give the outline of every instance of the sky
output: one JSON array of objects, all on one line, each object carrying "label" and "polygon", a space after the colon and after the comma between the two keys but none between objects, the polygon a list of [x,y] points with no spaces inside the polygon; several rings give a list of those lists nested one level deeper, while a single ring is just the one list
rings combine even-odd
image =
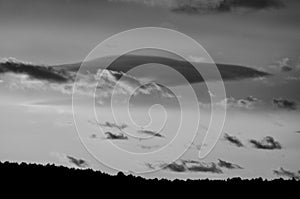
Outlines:
[{"label": "sky", "polygon": [[[0,59],[0,109],[0,160],[52,163],[79,168],[91,168],[113,174],[117,170],[112,166],[118,166],[128,172],[138,171],[160,170],[156,173],[144,173],[143,177],[190,178],[223,178],[236,176],[273,178],[280,176],[300,179],[299,144],[300,90],[300,1],[294,0],[93,0],[0,0]],[[178,62],[176,54],[150,49],[131,52],[130,62],[125,62],[128,57],[124,56],[124,60],[115,65],[116,71],[99,69],[107,59],[98,59],[103,49],[92,51],[98,44],[115,34],[134,28],[161,27],[176,30],[189,36],[201,44],[215,62],[223,66],[219,69],[230,77],[224,81],[226,92],[224,100],[208,103],[207,99],[219,99],[218,93],[209,92],[202,80],[197,79],[192,86],[175,75],[174,70],[169,70],[162,64],[146,63],[143,69],[124,74],[124,70],[145,57],[135,55],[151,55],[150,59],[160,54],[173,59],[166,62],[175,68],[181,66],[182,62]],[[183,52],[187,55],[200,54],[207,58],[206,52],[198,52],[187,42],[181,42],[180,37],[160,34],[150,29],[144,29],[132,37],[118,37],[105,47],[111,54],[120,52],[132,43],[143,42],[145,37],[153,36],[145,42],[170,45],[174,51]],[[209,138],[209,142],[203,143],[212,116],[210,104],[216,106],[215,116],[221,118],[225,106],[227,111],[222,131],[213,150],[203,159],[199,159],[199,151],[214,139],[217,134]],[[84,68],[80,71],[74,84],[75,71],[69,63],[78,63],[86,58],[93,58],[94,62],[85,62],[93,65],[87,73]],[[114,119],[109,102],[114,87],[117,97],[113,99],[115,111]],[[189,58],[204,68],[203,57],[194,57]],[[167,145],[167,150],[157,156],[150,154]],[[93,81],[100,71],[104,73],[99,85]],[[181,72],[193,77],[194,71],[182,68]],[[184,149],[188,150],[174,162],[170,161]],[[167,88],[161,87],[160,83],[173,83]],[[192,143],[188,141],[196,131],[198,133]],[[142,159],[137,159],[134,153],[143,153]],[[133,154],[116,151],[118,147]],[[175,96],[171,91],[177,91],[181,95]],[[110,142],[115,144],[116,148],[111,148]],[[99,126],[106,134],[99,132]],[[210,81],[217,84],[223,81]],[[201,125],[195,130],[197,122]],[[73,91],[79,91],[72,97]],[[177,136],[177,141],[171,142]]]},{"label": "sky", "polygon": [[[137,1],[123,0],[105,1],[55,0],[50,1],[44,0],[40,1],[30,0],[25,1],[11,0],[1,0],[0,13],[0,39],[1,43],[0,50],[0,57],[14,57],[21,60],[42,64],[58,64],[74,62],[83,60],[92,49],[99,43],[114,34],[133,28],[151,26],[166,27],[180,31],[192,37],[202,45],[216,62],[221,62],[263,67],[287,57],[294,61],[298,59],[299,55],[299,38],[300,28],[299,15],[300,2],[296,0],[282,0],[284,6],[273,6],[271,2],[269,6],[246,6],[234,7],[229,11],[220,11],[213,7],[202,6],[200,10],[196,5],[197,10],[192,12],[188,10],[174,11],[175,0],[163,1]],[[191,3],[190,7],[196,7]]]}]

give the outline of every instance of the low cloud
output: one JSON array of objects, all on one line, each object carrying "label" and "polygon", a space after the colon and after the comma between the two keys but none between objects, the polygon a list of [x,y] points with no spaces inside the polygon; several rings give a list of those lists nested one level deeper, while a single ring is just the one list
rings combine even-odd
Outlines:
[{"label": "low cloud", "polygon": [[106,139],[115,140],[127,140],[128,138],[127,136],[121,133],[116,134],[116,133],[109,132],[105,132],[106,138]]},{"label": "low cloud", "polygon": [[273,105],[277,107],[277,108],[289,110],[296,110],[297,108],[297,103],[294,101],[286,99],[280,98],[276,98],[272,100]]},{"label": "low cloud", "polygon": [[218,159],[219,163],[218,161],[218,166],[221,167],[223,167],[229,169],[244,169],[242,167],[236,164],[231,163],[220,159]]},{"label": "low cloud", "polygon": [[190,160],[187,160],[183,161],[189,171],[196,172],[201,172],[218,173],[223,173],[223,171],[218,167],[216,163],[212,162],[210,163],[206,163]]},{"label": "low cloud", "polygon": [[260,141],[252,139],[249,141],[255,148],[260,149],[272,150],[276,149],[280,149],[282,148],[281,144],[272,137],[270,136],[268,136],[264,138]]},{"label": "low cloud", "polygon": [[280,177],[285,177],[297,180],[300,180],[299,171],[298,174],[287,170],[281,167],[279,170],[275,170],[273,171],[275,175],[279,176]]},{"label": "low cloud", "polygon": [[[200,172],[215,173],[219,174],[224,172],[218,167],[216,163],[210,162],[212,163],[197,162],[199,161],[189,160],[180,160],[169,164],[163,164],[160,166],[161,168],[175,172]],[[153,168],[153,165],[152,166]]]},{"label": "low cloud", "polygon": [[76,166],[81,168],[85,168],[89,166],[87,162],[85,160],[76,158],[71,156],[67,156],[69,155],[66,156],[70,163]]},{"label": "low cloud", "polygon": [[224,139],[232,144],[233,144],[238,147],[243,147],[244,145],[243,144],[237,137],[229,135],[230,134],[225,133],[224,138]]}]

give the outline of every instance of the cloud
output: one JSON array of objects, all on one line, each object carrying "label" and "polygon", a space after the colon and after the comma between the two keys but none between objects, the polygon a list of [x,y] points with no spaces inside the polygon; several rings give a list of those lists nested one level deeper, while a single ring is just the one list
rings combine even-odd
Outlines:
[{"label": "cloud", "polygon": [[20,61],[13,58],[7,58],[9,59],[5,59],[0,62],[0,74],[3,73],[10,73],[27,75],[30,79],[43,80],[50,82],[62,83],[70,81],[72,77],[67,75],[64,71],[60,70],[60,71],[56,70],[49,66],[41,66],[35,65],[25,62]]},{"label": "cloud", "polygon": [[220,159],[218,159],[219,163],[218,161],[218,166],[221,167],[223,167],[229,169],[244,169],[242,167],[236,164],[231,163]]},{"label": "cloud", "polygon": [[139,133],[150,135],[152,136],[164,138],[164,136],[154,131],[148,130],[138,130],[138,134]]},{"label": "cloud", "polygon": [[274,98],[272,101],[273,105],[274,105],[279,108],[282,109],[292,110],[296,110],[297,108],[297,103],[293,101],[287,99],[279,98]]},{"label": "cloud", "polygon": [[163,164],[160,166],[161,168],[175,172],[188,172],[186,171],[193,172],[200,172],[219,173],[217,174],[223,173],[221,169],[214,163],[213,162],[209,163],[200,162],[192,160],[179,160],[170,164]]},{"label": "cloud", "polygon": [[269,150],[280,149],[282,148],[281,144],[277,141],[275,141],[273,137],[269,136],[268,136],[264,138],[260,141],[259,141],[252,139],[249,141],[255,148],[260,149],[265,149]]},{"label": "cloud", "polygon": [[127,136],[121,133],[117,134],[109,132],[105,132],[106,138],[106,139],[115,140],[126,140],[129,138]]},{"label": "cloud", "polygon": [[108,122],[104,122],[106,123],[101,124],[103,123],[98,123],[99,126],[104,127],[112,128],[116,128],[120,130],[122,130],[128,127],[128,125],[127,124],[123,124],[119,125],[114,123]]},{"label": "cloud", "polygon": [[86,161],[82,159],[78,159],[74,157],[68,155],[66,156],[70,163],[71,163],[76,166],[81,168],[85,168],[89,166],[87,162]]},{"label": "cloud", "polygon": [[237,137],[229,135],[230,134],[225,133],[224,138],[225,140],[237,146],[238,147],[243,147],[244,145],[243,144]]},{"label": "cloud", "polygon": [[275,175],[282,177],[292,178],[293,179],[300,180],[300,176],[293,172],[286,170],[285,169],[281,167],[279,170],[275,170],[273,171]]},{"label": "cloud", "polygon": [[269,66],[271,68],[276,70],[280,70],[282,72],[288,72],[293,70],[295,68],[291,66],[290,63],[290,59],[288,58],[284,58],[281,60],[277,61],[273,64]]},{"label": "cloud", "polygon": [[150,146],[146,145],[137,145],[141,147],[140,148],[147,150],[151,150],[152,149],[162,147],[159,145],[154,145]]},{"label": "cloud", "polygon": [[209,163],[205,163],[192,160],[184,160],[183,162],[187,168],[188,171],[197,172],[202,172],[219,173],[223,173],[223,171],[213,162]]},{"label": "cloud", "polygon": [[145,5],[153,7],[157,6],[167,8],[174,12],[182,13],[195,14],[201,14],[211,12],[226,12],[231,11],[238,8],[259,9],[275,8],[279,8],[285,6],[281,0],[110,0],[113,1],[132,2],[145,4]]},{"label": "cloud", "polygon": [[[118,94],[131,95],[129,94],[137,95],[141,94],[145,95],[156,94],[161,97],[168,98],[173,98],[174,94],[163,86],[153,82],[143,82],[133,77],[120,72],[112,71],[104,69],[99,69],[95,75],[91,74],[87,74],[77,73],[67,67],[48,66],[36,65],[30,64],[32,63],[23,62],[13,59],[5,59],[0,64],[0,74],[4,74],[9,78],[13,78],[8,82],[10,88],[13,88],[26,89],[24,88],[45,90],[50,89],[60,92],[67,95],[71,95],[73,92],[75,76],[77,75],[76,88],[75,93],[79,95],[95,96],[99,98],[110,97],[113,93]],[[97,88],[96,94],[95,92],[95,88]]]},{"label": "cloud", "polygon": [[165,164],[161,165],[161,168],[169,170],[176,172],[186,172],[187,170],[186,166],[185,165],[182,161],[176,161],[178,162],[174,162],[169,164]]},{"label": "cloud", "polygon": [[253,109],[255,104],[259,102],[260,101],[256,98],[252,96],[248,96],[248,97],[241,99],[236,99],[232,97],[228,98],[227,98],[219,103],[218,105],[226,106],[228,108],[238,108],[249,109],[247,110]]}]

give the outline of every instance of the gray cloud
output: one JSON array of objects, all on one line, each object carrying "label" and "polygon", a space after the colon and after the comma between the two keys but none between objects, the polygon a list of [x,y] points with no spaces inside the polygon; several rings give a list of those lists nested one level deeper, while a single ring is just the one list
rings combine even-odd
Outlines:
[{"label": "gray cloud", "polygon": [[[161,168],[175,172],[188,172],[186,171],[193,172],[200,172],[217,173],[219,174],[224,172],[217,166],[217,164],[213,162],[209,163],[200,162],[192,160],[179,160],[170,164],[164,164],[160,165]],[[152,165],[151,165],[152,167],[154,166]]]},{"label": "gray cloud", "polygon": [[248,97],[241,99],[236,99],[232,97],[226,99],[219,104],[221,105],[225,105],[230,108],[240,108],[249,109],[253,109],[255,104],[260,101],[258,99],[252,96],[248,96]]},{"label": "gray cloud", "polygon": [[65,83],[71,80],[72,80],[72,76],[71,76],[64,71],[62,70],[56,70],[53,68],[49,66],[40,66],[25,62],[17,60],[13,58],[8,58],[10,59],[3,60],[0,63],[0,74],[2,73],[6,73],[23,74],[28,76],[28,78],[32,79],[43,80],[56,83]]},{"label": "gray cloud", "polygon": [[116,134],[111,132],[105,132],[106,138],[106,139],[115,140],[127,140],[128,138],[127,136],[121,133]]},{"label": "gray cloud", "polygon": [[275,141],[273,137],[269,136],[268,136],[264,138],[260,141],[259,141],[252,139],[249,141],[255,148],[262,149],[272,150],[275,149],[280,149],[282,148],[281,144],[277,141]]},{"label": "gray cloud", "polygon": [[225,140],[237,146],[238,147],[243,147],[244,145],[243,144],[237,137],[229,135],[230,134],[225,133],[224,138]]},{"label": "gray cloud", "polygon": [[218,166],[221,167],[223,167],[229,169],[244,169],[242,167],[236,164],[231,163],[220,159],[218,159],[219,163],[218,161]]},{"label": "gray cloud", "polygon": [[129,2],[142,3],[146,5],[151,7],[158,6],[167,8],[174,12],[192,14],[203,14],[211,12],[224,12],[233,11],[234,9],[241,8],[253,9],[257,10],[258,9],[279,8],[283,7],[284,3],[280,0],[109,0],[112,1],[118,1]]},{"label": "gray cloud", "polygon": [[74,157],[68,155],[66,156],[70,163],[71,163],[76,166],[81,168],[85,168],[88,167],[88,163],[84,160],[82,159],[78,159]]},{"label": "gray cloud", "polygon": [[272,100],[273,105],[274,105],[279,108],[283,109],[292,110],[296,110],[297,108],[297,103],[293,101],[286,99],[280,98],[276,98]]},{"label": "gray cloud", "polygon": [[223,173],[223,171],[218,167],[216,163],[212,162],[210,163],[206,163],[190,160],[187,160],[183,161],[189,171],[196,172],[202,172],[219,173]]},{"label": "gray cloud", "polygon": [[281,167],[279,170],[275,170],[273,171],[275,175],[282,177],[292,178],[293,179],[300,180],[300,176],[293,172],[287,170]]},{"label": "gray cloud", "polygon": [[119,125],[114,123],[108,122],[104,122],[106,123],[98,123],[99,126],[111,128],[116,128],[120,130],[122,130],[128,127],[128,125],[126,124],[121,124]]}]

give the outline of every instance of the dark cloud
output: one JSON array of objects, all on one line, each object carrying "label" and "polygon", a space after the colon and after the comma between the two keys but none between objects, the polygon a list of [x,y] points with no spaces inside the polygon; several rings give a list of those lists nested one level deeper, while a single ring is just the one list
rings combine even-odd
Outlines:
[{"label": "dark cloud", "polygon": [[279,170],[275,170],[273,171],[275,175],[282,177],[286,177],[298,180],[300,180],[300,176],[296,173],[283,169],[285,168],[280,168]]},{"label": "dark cloud", "polygon": [[163,164],[161,167],[161,168],[169,170],[176,172],[183,172],[187,171],[187,169],[184,163],[180,161],[181,162],[174,162],[170,164]]},{"label": "dark cloud", "polygon": [[293,101],[286,99],[280,98],[276,98],[278,99],[273,99],[272,101],[273,105],[274,105],[279,108],[283,109],[292,110],[296,110],[297,108],[297,103]]},{"label": "dark cloud", "polygon": [[174,8],[172,8],[172,11],[181,13],[196,14],[204,14],[208,12],[227,12],[237,8],[259,9],[275,8],[279,8],[284,6],[283,2],[279,0],[218,0],[214,1],[196,0],[184,1],[186,0],[177,0]]},{"label": "dark cloud", "polygon": [[62,70],[57,70],[52,67],[48,66],[42,66],[34,65],[29,63],[23,62],[13,59],[9,59],[5,61],[0,63],[0,74],[3,73],[9,73],[22,74],[29,75],[27,76],[31,79],[44,80],[51,82],[58,83],[65,83],[71,80],[72,78],[66,71]]},{"label": "dark cloud", "polygon": [[237,137],[229,135],[230,134],[225,133],[224,138],[225,140],[237,146],[238,147],[243,147],[244,145],[243,144]]},{"label": "dark cloud", "polygon": [[127,136],[121,133],[117,134],[116,134],[109,132],[105,132],[106,138],[106,139],[117,140],[126,140],[129,138]]},{"label": "dark cloud", "polygon": [[214,163],[213,162],[209,163],[205,163],[192,160],[179,160],[181,161],[177,161],[170,164],[165,164],[161,165],[161,168],[169,170],[176,172],[184,172],[188,171],[193,172],[200,172],[219,173],[223,173],[221,169]]},{"label": "dark cloud", "polygon": [[154,131],[148,130],[138,130],[139,133],[150,135],[152,136],[164,138],[164,136]]},{"label": "dark cloud", "polygon": [[185,165],[188,171],[197,172],[202,172],[219,173],[223,173],[223,171],[218,167],[216,163],[213,162],[209,163],[204,163],[192,160],[184,160],[183,162]]},{"label": "dark cloud", "polygon": [[268,136],[264,138],[260,141],[256,141],[258,140],[251,139],[249,142],[254,145],[255,148],[262,149],[272,150],[275,149],[280,149],[282,148],[281,144],[277,141],[275,141],[273,137],[269,136]]},{"label": "dark cloud", "polygon": [[[89,73],[94,74],[103,66],[110,64],[106,69],[110,71],[114,71],[120,74],[125,74],[132,69],[138,66],[151,63],[155,63],[165,65],[171,67],[184,76],[189,83],[195,83],[204,82],[203,78],[194,67],[191,63],[184,60],[179,60],[171,58],[166,57],[154,56],[130,55],[124,55],[119,57],[111,63],[107,61],[113,58],[108,57],[104,57],[89,61],[84,63],[86,67],[84,67]],[[244,66],[219,63],[215,63],[221,75],[223,80],[238,80],[248,78],[253,78],[264,77],[270,75],[268,73]],[[178,82],[178,77],[174,80],[170,77],[169,73],[161,72],[156,74],[159,79],[164,81],[171,85],[180,85],[184,82]],[[70,64],[54,66],[53,67],[70,71],[77,72],[82,64],[80,63],[73,63],[75,64]],[[207,63],[201,63],[201,67],[205,70],[213,65]],[[158,85],[150,85],[149,84],[150,88],[160,86]],[[211,77],[211,80],[213,80],[218,77]],[[139,74],[143,77],[143,74]]]},{"label": "dark cloud", "polygon": [[218,166],[221,167],[223,167],[229,169],[244,169],[242,167],[236,164],[231,163],[220,159],[218,159],[219,163],[218,161]]},{"label": "dark cloud", "polygon": [[74,157],[70,156],[66,156],[70,163],[74,164],[76,166],[81,168],[85,168],[88,167],[88,163],[86,161],[82,159],[78,159]]}]

